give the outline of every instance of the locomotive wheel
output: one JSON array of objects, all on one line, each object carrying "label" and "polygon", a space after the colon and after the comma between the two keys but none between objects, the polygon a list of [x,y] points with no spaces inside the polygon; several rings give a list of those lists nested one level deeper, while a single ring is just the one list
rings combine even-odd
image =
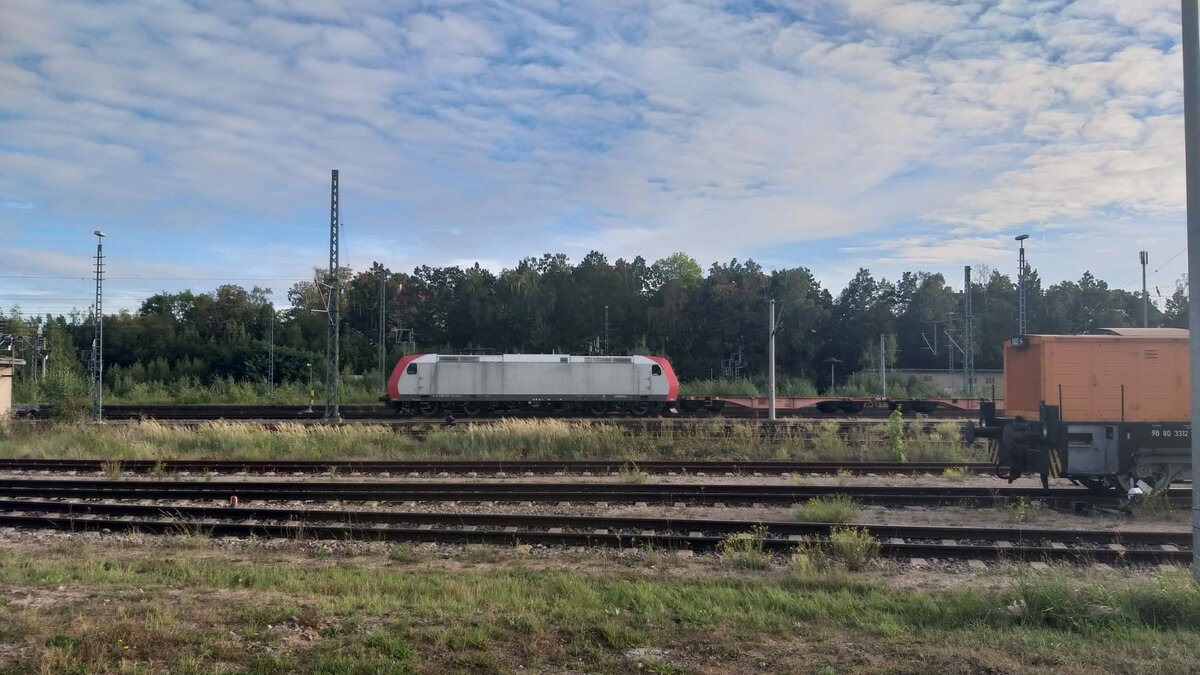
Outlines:
[{"label": "locomotive wheel", "polygon": [[483,403],[471,401],[462,403],[462,411],[465,415],[474,417],[483,414],[485,407]]},{"label": "locomotive wheel", "polygon": [[441,410],[441,404],[436,402],[427,402],[420,402],[418,408],[421,415],[429,417],[439,416]]},{"label": "locomotive wheel", "polygon": [[602,416],[608,412],[608,405],[602,402],[590,402],[585,405],[585,411],[588,415],[595,416]]},{"label": "locomotive wheel", "polygon": [[630,405],[629,410],[630,414],[637,416],[644,416],[650,414],[651,407],[648,402],[638,402]]}]

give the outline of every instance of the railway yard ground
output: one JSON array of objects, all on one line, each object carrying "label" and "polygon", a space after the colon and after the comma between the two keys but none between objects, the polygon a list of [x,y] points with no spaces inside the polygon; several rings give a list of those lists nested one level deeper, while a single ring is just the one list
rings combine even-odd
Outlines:
[{"label": "railway yard ground", "polygon": [[650,429],[581,421],[521,420],[408,433],[389,426],[138,422],[96,426],[14,422],[0,427],[0,672],[476,672],[825,673],[1190,672],[1200,667],[1200,592],[1183,565],[1191,557],[1187,486],[1135,507],[1056,481],[1047,492],[1032,478],[1009,485],[987,474],[986,448],[959,443],[955,423],[908,420],[903,426],[796,420],[766,432],[761,425],[709,420]]}]

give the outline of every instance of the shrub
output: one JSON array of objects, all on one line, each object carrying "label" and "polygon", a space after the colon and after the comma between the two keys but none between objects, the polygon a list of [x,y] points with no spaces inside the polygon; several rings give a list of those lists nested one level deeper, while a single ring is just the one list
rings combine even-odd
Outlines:
[{"label": "shrub", "polygon": [[846,523],[853,519],[858,513],[859,505],[850,497],[843,495],[813,498],[793,508],[792,515],[795,520],[803,522],[828,523]]},{"label": "shrub", "polygon": [[750,569],[765,569],[770,564],[769,556],[764,549],[764,544],[767,532],[766,526],[759,525],[753,527],[750,531],[735,533],[718,543],[717,548],[719,554],[723,560],[734,566]]}]

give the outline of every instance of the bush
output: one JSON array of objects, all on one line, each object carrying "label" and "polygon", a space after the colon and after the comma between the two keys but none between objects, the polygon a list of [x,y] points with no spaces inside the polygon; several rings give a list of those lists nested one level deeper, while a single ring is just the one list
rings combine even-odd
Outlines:
[{"label": "bush", "polygon": [[794,568],[797,573],[803,575],[814,572],[824,572],[839,567],[843,567],[848,570],[857,571],[864,569],[877,558],[881,549],[881,544],[864,528],[842,527],[833,527],[827,539],[808,537],[803,538],[793,551]]},{"label": "bush", "polygon": [[749,532],[741,532],[733,534],[718,543],[717,548],[719,554],[723,560],[734,566],[750,569],[764,569],[769,566],[770,558],[763,548],[767,532],[766,526],[754,526]]},{"label": "bush", "polygon": [[819,497],[810,499],[805,502],[794,507],[792,515],[795,520],[802,522],[825,523],[846,523],[853,519],[858,513],[859,505],[850,497],[842,495],[827,497]]}]

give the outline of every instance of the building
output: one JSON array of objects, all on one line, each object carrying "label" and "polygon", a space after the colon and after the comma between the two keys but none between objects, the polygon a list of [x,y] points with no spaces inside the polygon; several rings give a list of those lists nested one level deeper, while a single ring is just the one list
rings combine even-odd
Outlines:
[{"label": "building", "polygon": [[[888,372],[888,380],[903,381],[911,376],[923,384],[934,388],[939,394],[961,396],[963,391],[963,376],[961,370],[951,371],[943,369],[898,369]],[[975,387],[974,396],[991,398],[994,386],[995,398],[1004,398],[1004,385],[1003,370],[985,370],[975,369]]]},{"label": "building", "polygon": [[12,388],[15,366],[24,365],[24,360],[0,356],[0,417],[10,416],[12,408]]}]

